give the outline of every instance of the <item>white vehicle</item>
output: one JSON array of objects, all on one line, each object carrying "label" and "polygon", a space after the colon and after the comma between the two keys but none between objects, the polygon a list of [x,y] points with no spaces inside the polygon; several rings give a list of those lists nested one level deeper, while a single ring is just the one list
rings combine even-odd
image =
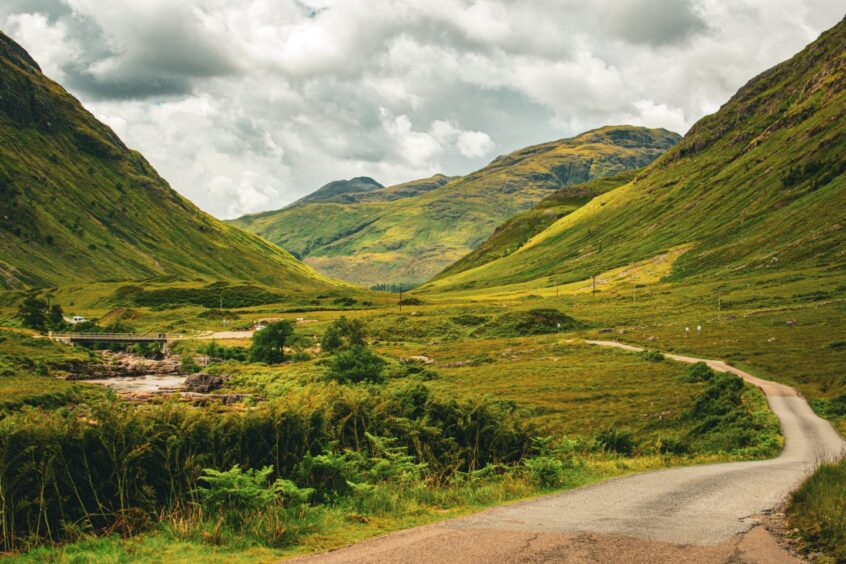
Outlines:
[{"label": "white vehicle", "polygon": [[71,323],[76,324],[83,323],[87,321],[86,317],[80,316],[73,316],[71,320]]}]

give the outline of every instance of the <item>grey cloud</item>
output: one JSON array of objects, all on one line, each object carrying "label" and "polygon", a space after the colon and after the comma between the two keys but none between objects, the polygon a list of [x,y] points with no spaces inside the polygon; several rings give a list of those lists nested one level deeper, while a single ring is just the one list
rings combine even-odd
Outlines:
[{"label": "grey cloud", "polygon": [[689,0],[626,0],[619,3],[614,10],[613,17],[609,18],[610,28],[619,38],[632,43],[664,46],[683,42],[708,29],[707,23],[697,13]]},{"label": "grey cloud", "polygon": [[[437,0],[340,0],[194,0],[190,3],[167,0],[6,0],[0,7],[0,27],[8,25],[13,34],[99,117],[111,125],[128,144],[142,151],[176,189],[222,218],[281,206],[334,179],[368,175],[388,185],[439,172],[461,175],[484,165],[498,154],[612,123],[632,123],[684,131],[705,113],[713,110],[749,78],[792,54],[842,17],[841,0],[747,0],[742,11],[730,0]],[[38,38],[49,34],[55,45],[48,49]],[[45,17],[12,19],[37,12]]]}]

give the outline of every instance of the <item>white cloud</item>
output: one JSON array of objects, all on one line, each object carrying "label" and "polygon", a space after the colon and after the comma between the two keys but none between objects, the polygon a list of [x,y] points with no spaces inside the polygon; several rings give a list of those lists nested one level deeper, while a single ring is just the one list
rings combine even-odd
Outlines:
[{"label": "white cloud", "polygon": [[175,188],[212,213],[224,217],[281,206],[331,180],[367,174],[388,185],[439,172],[459,175],[484,165],[496,150],[500,153],[608,124],[629,123],[684,131],[706,113],[713,111],[751,77],[793,54],[843,17],[842,0],[558,0],[195,0],[189,3],[165,0],[6,0],[0,7],[0,27],[30,51],[49,75],[60,81],[134,147],[142,151]]}]

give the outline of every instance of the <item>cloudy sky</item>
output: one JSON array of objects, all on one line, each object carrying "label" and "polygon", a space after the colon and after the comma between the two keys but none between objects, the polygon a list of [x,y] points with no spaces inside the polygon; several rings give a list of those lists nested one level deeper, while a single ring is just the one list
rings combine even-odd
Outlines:
[{"label": "cloudy sky", "polygon": [[438,173],[459,174],[481,167],[496,156],[527,145],[573,135],[601,125],[627,123],[667,128],[683,133],[699,118],[713,111],[751,77],[796,52],[845,16],[841,0],[196,0],[4,0],[0,6],[0,28],[27,48],[48,75],[60,82],[133,147],[139,149],[174,187],[206,210],[222,219],[282,206],[332,180],[368,174],[386,185]]}]

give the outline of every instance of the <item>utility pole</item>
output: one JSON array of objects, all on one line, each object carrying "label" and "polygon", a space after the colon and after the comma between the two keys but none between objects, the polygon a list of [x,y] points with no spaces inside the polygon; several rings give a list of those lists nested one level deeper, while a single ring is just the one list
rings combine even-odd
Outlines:
[{"label": "utility pole", "polygon": [[596,291],[596,275],[593,275],[593,286],[592,293],[595,297]]}]

